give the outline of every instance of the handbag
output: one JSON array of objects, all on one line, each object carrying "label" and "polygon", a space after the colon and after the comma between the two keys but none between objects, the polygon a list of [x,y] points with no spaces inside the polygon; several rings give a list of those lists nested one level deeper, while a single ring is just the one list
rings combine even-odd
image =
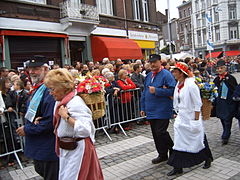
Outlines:
[{"label": "handbag", "polygon": [[59,144],[60,148],[67,150],[72,150],[76,149],[78,144],[77,142],[85,138],[80,138],[66,137],[62,137],[60,138],[59,139]]}]

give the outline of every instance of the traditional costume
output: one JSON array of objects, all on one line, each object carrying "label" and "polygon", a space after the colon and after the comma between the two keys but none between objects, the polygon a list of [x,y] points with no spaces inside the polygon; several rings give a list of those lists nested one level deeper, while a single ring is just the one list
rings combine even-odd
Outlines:
[{"label": "traditional costume", "polygon": [[[237,82],[235,77],[226,72],[225,73],[218,75],[214,80],[215,85],[218,87],[218,96],[216,99],[216,114],[218,118],[220,118],[223,128],[222,139],[222,143],[223,145],[228,143],[228,139],[230,138],[231,133],[232,121],[237,112],[237,102],[233,101],[233,94],[235,89],[237,85]],[[225,61],[221,60],[217,62],[217,66],[219,67],[221,66],[225,66]]]},{"label": "traditional costume", "polygon": [[[71,180],[102,180],[103,176],[99,161],[96,152],[95,148],[93,144],[95,140],[94,139],[95,129],[94,125],[92,121],[92,114],[90,110],[79,96],[75,96],[75,92],[72,92],[65,96],[61,102],[57,102],[55,106],[55,116],[54,121],[55,129],[55,133],[57,137],[56,146],[56,151],[60,159],[59,180],[64,180],[68,179]],[[82,140],[77,141],[77,147],[73,150],[69,150],[63,149],[59,147],[59,138],[63,137],[67,137],[82,138]],[[58,111],[61,105],[66,106],[71,117],[76,120],[73,128],[71,125],[58,115]]]},{"label": "traditional costume", "polygon": [[[179,173],[182,172],[182,168],[186,168],[191,167],[211,158],[212,161],[212,155],[207,143],[207,140],[204,134],[204,129],[202,119],[200,115],[199,120],[195,120],[195,112],[200,112],[201,110],[202,103],[200,95],[200,91],[198,87],[195,82],[195,78],[189,77],[182,82],[178,82],[175,88],[174,93],[174,102],[173,100],[174,109],[177,115],[175,119],[174,128],[174,142],[173,151],[167,163],[172,166],[176,169],[180,169]],[[189,74],[186,63],[180,63],[175,66],[187,75]],[[174,175],[173,173],[169,175]]]}]

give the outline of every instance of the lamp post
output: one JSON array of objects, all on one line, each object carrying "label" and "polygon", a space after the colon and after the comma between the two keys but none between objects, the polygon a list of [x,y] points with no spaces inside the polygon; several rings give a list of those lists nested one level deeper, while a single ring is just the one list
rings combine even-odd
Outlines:
[{"label": "lamp post", "polygon": [[192,40],[191,38],[192,42],[192,53],[194,57],[195,55],[195,38],[194,40],[195,36],[194,29],[195,25],[194,27],[195,23],[194,25],[194,16],[192,12],[191,16],[191,20],[192,24],[191,26]]},{"label": "lamp post", "polygon": [[171,39],[171,26],[170,22],[171,24],[170,13],[170,7],[169,0],[167,0],[168,14],[168,33],[169,45],[170,59],[172,58],[172,54],[173,52],[172,53]]},{"label": "lamp post", "polygon": [[127,39],[129,35],[128,32],[128,26],[127,21],[126,8],[126,4],[125,0],[122,0],[123,4],[124,20],[124,24],[126,32],[127,37]]}]

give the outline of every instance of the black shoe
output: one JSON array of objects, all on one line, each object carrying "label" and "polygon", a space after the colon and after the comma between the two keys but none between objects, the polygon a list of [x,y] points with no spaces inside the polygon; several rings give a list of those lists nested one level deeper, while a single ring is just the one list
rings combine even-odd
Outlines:
[{"label": "black shoe", "polygon": [[206,160],[204,164],[203,169],[207,169],[211,167],[211,165],[212,159],[210,158]]},{"label": "black shoe", "polygon": [[163,157],[159,156],[158,157],[152,160],[152,164],[157,164],[168,160],[168,157],[167,156]]},{"label": "black shoe", "polygon": [[167,176],[171,176],[179,174],[182,174],[183,173],[183,169],[181,168],[175,168],[167,174]]},{"label": "black shoe", "polygon": [[228,143],[228,139],[222,139],[222,145],[227,145]]}]

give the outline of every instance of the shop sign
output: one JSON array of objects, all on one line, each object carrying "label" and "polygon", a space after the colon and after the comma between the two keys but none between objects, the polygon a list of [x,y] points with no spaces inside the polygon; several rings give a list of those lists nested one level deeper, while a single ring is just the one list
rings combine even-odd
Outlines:
[{"label": "shop sign", "polygon": [[130,39],[141,40],[154,41],[158,41],[158,34],[150,33],[135,31],[130,31],[128,32],[129,38]]}]

